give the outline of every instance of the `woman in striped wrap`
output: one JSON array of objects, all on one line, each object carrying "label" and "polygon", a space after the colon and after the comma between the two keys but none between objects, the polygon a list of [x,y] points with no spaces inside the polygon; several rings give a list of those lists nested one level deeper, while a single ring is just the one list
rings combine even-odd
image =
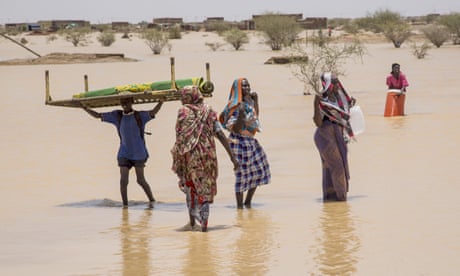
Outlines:
[{"label": "woman in striped wrap", "polygon": [[321,78],[323,89],[320,94],[315,96],[314,105],[314,119],[317,129],[314,135],[314,140],[320,154],[322,164],[323,180],[322,178],[323,200],[327,201],[329,200],[346,201],[349,187],[349,170],[347,156],[347,142],[355,138],[349,120],[349,110],[355,103],[355,99],[349,96],[335,74],[328,72],[322,74]]},{"label": "woman in striped wrap", "polygon": [[[228,103],[219,117],[222,124],[230,133],[229,137],[231,148],[240,165],[235,172],[235,189],[237,208],[242,209],[244,205],[247,208],[251,208],[251,201],[256,190],[259,185],[269,184],[271,178],[271,173],[266,153],[255,137],[256,132],[260,132],[261,130],[259,119],[259,109],[258,96],[256,92],[251,92],[249,81],[245,78],[234,79],[231,89]],[[248,191],[246,197],[243,202],[244,192]]]}]

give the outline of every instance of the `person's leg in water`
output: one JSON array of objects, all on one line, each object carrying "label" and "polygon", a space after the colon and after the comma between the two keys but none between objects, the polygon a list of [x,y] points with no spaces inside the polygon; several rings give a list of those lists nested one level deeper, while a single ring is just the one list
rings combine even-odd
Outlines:
[{"label": "person's leg in water", "polygon": [[209,204],[208,202],[204,202],[201,206],[200,211],[200,220],[202,232],[207,232],[208,221],[209,215]]},{"label": "person's leg in water", "polygon": [[150,186],[147,182],[144,175],[144,166],[136,166],[135,169],[137,179],[137,183],[142,187],[149,200],[149,203],[148,208],[153,208],[153,204],[155,201]]},{"label": "person's leg in water", "polygon": [[192,193],[192,187],[190,187],[190,183],[188,183],[184,185],[183,191],[185,192],[186,198],[186,203],[188,211],[189,217],[189,221],[192,231],[195,224],[195,217],[193,213],[194,205]]},{"label": "person's leg in water", "polygon": [[237,192],[235,193],[237,205],[237,209],[243,209],[243,199],[244,193],[242,192]]},{"label": "person's leg in water", "polygon": [[208,223],[209,211],[209,203],[205,201],[205,202],[201,203],[199,197],[196,193],[195,189],[192,182],[187,182],[185,188],[186,198],[186,202],[188,210],[191,229],[193,232],[195,229],[196,221],[200,222],[201,230],[202,232],[206,232]]},{"label": "person's leg in water", "polygon": [[249,191],[247,193],[246,198],[244,202],[244,206],[247,208],[251,208],[251,202],[257,187],[256,187],[249,189]]},{"label": "person's leg in water", "polygon": [[125,166],[120,166],[120,190],[123,204],[123,208],[127,208],[128,206],[128,201],[127,188],[129,181],[129,172],[130,168]]}]

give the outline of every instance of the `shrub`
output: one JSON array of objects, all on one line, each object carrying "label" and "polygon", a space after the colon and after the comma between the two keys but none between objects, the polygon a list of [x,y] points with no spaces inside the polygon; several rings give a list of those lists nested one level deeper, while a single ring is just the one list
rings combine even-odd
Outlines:
[{"label": "shrub", "polygon": [[217,21],[215,22],[211,22],[207,24],[206,23],[205,30],[208,31],[215,31],[220,35],[221,35],[226,31],[230,30],[231,28],[231,24],[227,22]]},{"label": "shrub", "polygon": [[453,40],[454,44],[460,44],[460,13],[452,13],[450,14],[441,16],[439,20],[439,24],[446,26],[451,33],[453,37]]},{"label": "shrub", "polygon": [[100,33],[97,39],[101,44],[102,46],[107,47],[111,46],[115,41],[115,36],[114,32],[109,31],[105,31],[105,32]]},{"label": "shrub", "polygon": [[396,48],[400,48],[400,47],[411,34],[409,25],[402,17],[399,13],[388,10],[379,10],[369,15],[364,18],[357,19],[355,22],[359,28],[377,33],[383,33],[386,38],[393,43]]},{"label": "shrub", "polygon": [[212,51],[216,51],[225,44],[218,42],[206,42],[205,45],[209,47]]},{"label": "shrub", "polygon": [[59,34],[63,35],[65,39],[65,40],[70,42],[76,47],[85,43],[88,41],[88,36],[91,31],[90,28],[86,27],[74,27],[72,28],[66,28],[59,31]]},{"label": "shrub", "polygon": [[426,42],[419,46],[417,46],[415,42],[412,46],[412,52],[414,56],[418,59],[423,59],[428,55],[427,51],[431,48]]},{"label": "shrub", "polygon": [[141,32],[141,37],[149,47],[155,55],[160,54],[165,46],[169,45],[168,41],[169,41],[168,37],[169,35],[168,34],[155,29],[145,29],[145,30]]},{"label": "shrub", "polygon": [[47,43],[57,40],[58,37],[54,34],[52,34],[48,36],[47,39]]},{"label": "shrub", "polygon": [[249,39],[247,33],[241,30],[234,28],[232,29],[227,31],[223,33],[224,40],[233,46],[234,49],[237,50],[241,49],[242,45],[248,43]]},{"label": "shrub", "polygon": [[381,27],[383,27],[383,32],[386,38],[392,42],[395,47],[396,48],[400,48],[400,47],[406,39],[410,37],[411,34],[409,25],[407,23],[401,22],[389,22]]},{"label": "shrub", "polygon": [[450,33],[446,27],[444,26],[436,25],[432,25],[422,29],[422,31],[426,38],[433,44],[438,48],[444,44],[450,37]]},{"label": "shrub", "polygon": [[297,36],[301,29],[295,18],[278,14],[268,13],[255,19],[256,29],[264,34],[266,38],[266,42],[274,52],[280,50],[285,46],[289,46],[293,44]]}]

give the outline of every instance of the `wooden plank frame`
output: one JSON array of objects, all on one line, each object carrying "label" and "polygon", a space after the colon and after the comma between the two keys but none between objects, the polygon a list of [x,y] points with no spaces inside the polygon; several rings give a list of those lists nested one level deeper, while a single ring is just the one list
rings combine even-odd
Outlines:
[{"label": "wooden plank frame", "polygon": [[[123,91],[116,95],[100,96],[84,98],[75,98],[63,100],[53,100],[50,94],[49,71],[45,71],[45,104],[47,105],[67,107],[74,107],[78,108],[85,107],[93,108],[115,106],[120,105],[120,99],[125,98],[133,98],[135,104],[140,104],[158,102],[161,100],[166,101],[171,101],[180,100],[181,96],[180,92],[175,85],[175,62],[174,57],[170,57],[171,73],[171,88],[166,90],[147,90],[143,92],[137,92]],[[209,63],[206,63],[206,75],[205,86],[207,86],[206,93],[202,92],[204,97],[212,97],[212,93],[214,89],[213,84],[210,79],[210,68]],[[86,74],[84,77],[85,87],[85,92],[88,92],[88,78]]]}]

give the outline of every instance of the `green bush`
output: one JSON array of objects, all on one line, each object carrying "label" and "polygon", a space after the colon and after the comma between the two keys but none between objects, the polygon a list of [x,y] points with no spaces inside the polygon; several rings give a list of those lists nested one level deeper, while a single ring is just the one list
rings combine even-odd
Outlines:
[{"label": "green bush", "polygon": [[422,29],[422,31],[426,38],[434,45],[438,48],[444,44],[444,42],[448,41],[450,37],[450,33],[446,27],[445,26],[435,25],[431,25]]},{"label": "green bush", "polygon": [[417,45],[415,42],[412,46],[412,52],[414,56],[418,59],[422,59],[426,57],[428,55],[428,51],[431,47],[426,43],[421,44],[423,45],[417,46]]},{"label": "green bush", "polygon": [[144,39],[145,42],[155,55],[157,55],[161,53],[164,48],[165,47],[169,45],[169,38],[168,40],[169,35],[156,29],[146,29],[142,31],[140,35],[142,39]]},{"label": "green bush", "polygon": [[256,30],[262,32],[266,38],[266,44],[268,44],[273,51],[281,50],[284,46],[288,46],[292,45],[295,41],[299,32],[301,31],[300,25],[296,22],[295,18],[279,14],[267,13],[255,19]]},{"label": "green bush", "polygon": [[97,39],[101,44],[102,46],[107,47],[111,46],[115,41],[115,36],[114,32],[109,31],[105,31],[105,32],[100,33]]},{"label": "green bush", "polygon": [[223,43],[217,42],[206,42],[205,45],[209,47],[212,51],[216,51],[224,45]]},{"label": "green bush", "polygon": [[243,45],[249,42],[249,39],[247,33],[241,30],[234,28],[232,29],[227,31],[223,33],[224,40],[230,44],[232,45],[235,50],[240,50]]},{"label": "green bush", "polygon": [[76,47],[79,45],[85,44],[88,40],[88,36],[91,32],[91,29],[88,27],[73,27],[75,28],[70,28],[60,29],[59,34],[64,36],[65,40],[70,42]]},{"label": "green bush", "polygon": [[439,19],[439,23],[442,25],[446,26],[451,33],[452,35],[454,44],[460,44],[460,13],[449,13],[451,14],[441,16]]}]

